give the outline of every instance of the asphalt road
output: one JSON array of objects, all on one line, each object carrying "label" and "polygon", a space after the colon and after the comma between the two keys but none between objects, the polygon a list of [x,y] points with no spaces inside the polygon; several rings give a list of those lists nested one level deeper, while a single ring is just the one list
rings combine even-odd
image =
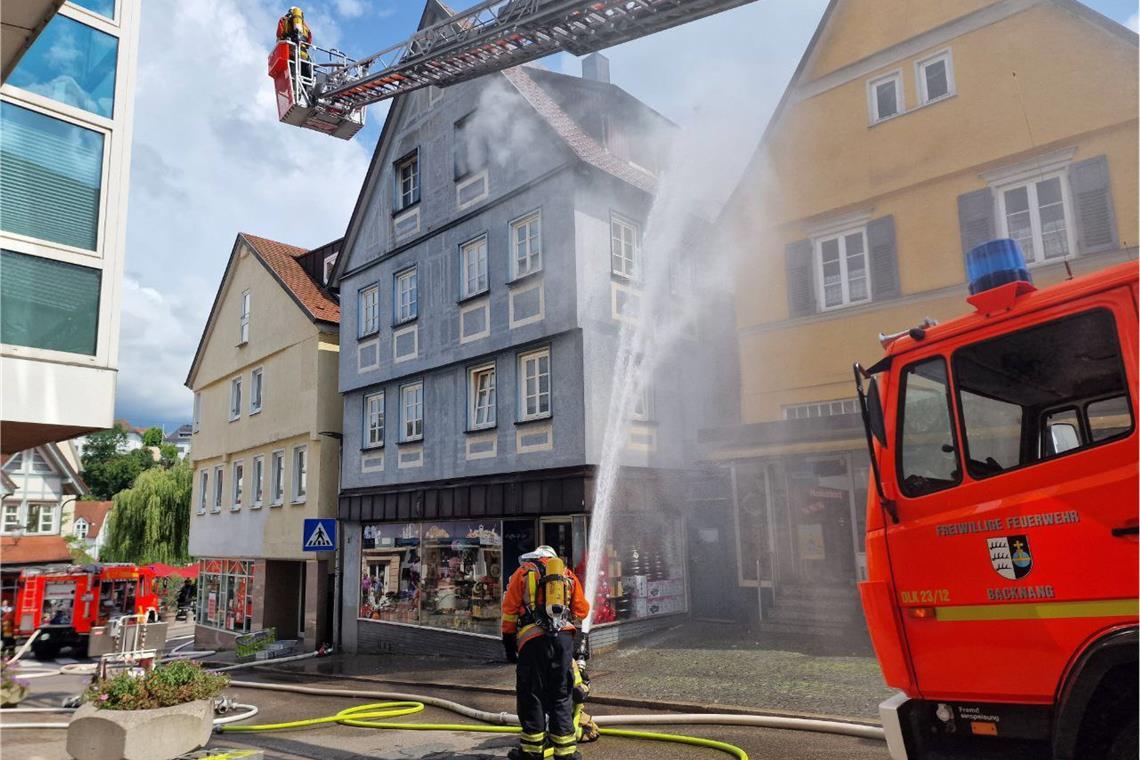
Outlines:
[{"label": "asphalt road", "polygon": [[[488,760],[504,758],[517,739],[511,735],[463,732],[380,730],[332,725],[309,729],[258,734],[234,733],[216,736],[210,748],[261,748],[273,760],[354,760],[365,758],[439,760]],[[737,727],[651,726],[648,730],[702,736],[732,743],[744,748],[752,759],[808,760],[840,758],[847,760],[887,760],[884,743],[831,735]],[[331,714],[366,700],[293,694],[231,687],[227,692],[238,701],[257,705],[261,711],[255,722],[280,722]],[[696,760],[729,756],[711,750],[658,742],[605,737],[601,741],[581,747],[585,760]],[[0,732],[0,755],[27,760],[66,760],[65,730],[8,730]],[[32,680],[33,693],[23,706],[58,706],[65,697],[82,692],[86,679],[76,676],[55,676]],[[513,712],[512,700],[500,695],[419,689],[417,693],[438,696],[485,710]],[[397,720],[419,723],[454,723],[466,720],[433,707]],[[31,716],[5,716],[1,724],[19,721],[66,722],[66,714],[44,714]],[[325,688],[368,688],[366,684],[334,680],[314,681],[305,678],[304,684]],[[280,682],[280,676],[266,677],[242,670],[237,679]],[[596,707],[597,714],[643,712],[635,709]]]}]

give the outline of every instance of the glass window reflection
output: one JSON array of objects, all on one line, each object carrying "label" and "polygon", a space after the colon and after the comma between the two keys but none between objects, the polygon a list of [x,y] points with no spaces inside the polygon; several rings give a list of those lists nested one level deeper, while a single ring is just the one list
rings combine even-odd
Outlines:
[{"label": "glass window reflection", "polygon": [[11,84],[33,93],[109,118],[113,113],[117,52],[117,38],[57,13],[18,64],[9,79]]}]

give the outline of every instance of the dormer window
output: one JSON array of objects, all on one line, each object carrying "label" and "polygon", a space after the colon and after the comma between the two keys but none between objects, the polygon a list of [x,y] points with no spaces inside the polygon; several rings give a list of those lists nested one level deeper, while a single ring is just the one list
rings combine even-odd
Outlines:
[{"label": "dormer window", "polygon": [[328,285],[337,261],[338,254],[334,253],[326,256],[323,262],[323,268],[322,283]]},{"label": "dormer window", "polygon": [[85,518],[79,518],[74,523],[73,530],[75,537],[81,540],[85,540],[87,538],[89,530],[89,524]]}]

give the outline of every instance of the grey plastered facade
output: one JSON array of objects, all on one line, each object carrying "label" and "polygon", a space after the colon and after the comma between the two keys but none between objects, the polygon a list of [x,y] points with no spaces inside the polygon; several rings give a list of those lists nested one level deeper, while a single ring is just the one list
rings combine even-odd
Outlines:
[{"label": "grey plastered facade", "polygon": [[[457,634],[357,619],[362,524],[382,522],[587,515],[592,507],[595,469],[601,458],[620,324],[614,312],[615,290],[638,286],[610,272],[612,214],[644,226],[652,200],[653,174],[640,168],[652,155],[615,173],[604,169],[618,159],[608,153],[593,164],[582,157],[620,126],[645,131],[644,148],[668,122],[612,85],[530,69],[510,71],[437,91],[421,90],[395,100],[355,212],[336,275],[343,312],[339,380],[345,408],[340,510],[343,532],[342,644],[350,650],[435,651]],[[686,467],[697,419],[659,413],[636,426],[643,439],[622,452],[630,482]],[[542,349],[550,351],[550,416],[521,422],[519,355]],[[674,397],[698,386],[701,362],[691,362],[696,337],[657,373],[670,381],[651,383],[652,409],[686,409]],[[512,222],[533,213],[541,214],[541,271],[519,277],[512,266]],[[471,431],[469,369],[494,364],[496,425]],[[487,289],[473,297],[463,297],[460,247],[482,236],[486,237]],[[401,388],[423,383],[422,441],[405,442],[401,415]],[[419,202],[396,213],[398,164],[414,154],[419,166]],[[416,268],[418,309],[414,319],[396,324],[397,276]],[[487,131],[485,160],[457,179],[456,150],[471,156],[472,123]],[[366,397],[384,392],[383,444],[366,441]],[[375,286],[378,292],[379,330],[366,330],[362,324],[361,293]],[[488,654],[498,649],[497,637],[473,635],[456,644],[457,651]],[[486,172],[486,197],[467,204],[460,190],[481,170]],[[643,507],[678,516],[682,492],[673,505],[642,499]],[[417,231],[396,236],[408,213],[418,214]],[[617,631],[601,637],[617,641]]]}]

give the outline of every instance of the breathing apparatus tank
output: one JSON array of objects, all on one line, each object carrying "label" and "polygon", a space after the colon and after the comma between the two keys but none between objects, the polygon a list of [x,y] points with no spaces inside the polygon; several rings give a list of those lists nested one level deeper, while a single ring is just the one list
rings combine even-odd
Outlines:
[{"label": "breathing apparatus tank", "polygon": [[545,612],[553,630],[559,630],[567,620],[568,608],[568,585],[565,573],[565,566],[561,558],[555,557],[547,561],[543,579],[544,605]]}]

